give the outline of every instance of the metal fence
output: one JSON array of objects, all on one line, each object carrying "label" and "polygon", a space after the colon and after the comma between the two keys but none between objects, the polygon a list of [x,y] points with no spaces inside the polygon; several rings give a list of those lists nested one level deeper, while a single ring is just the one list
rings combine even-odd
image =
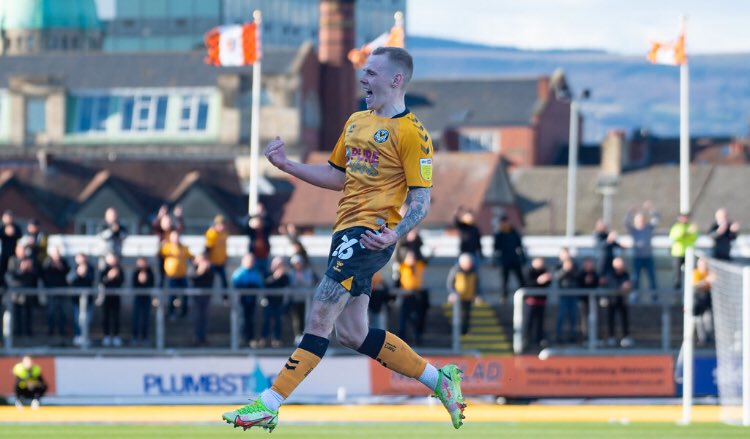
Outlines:
[{"label": "metal fence", "polygon": [[[623,294],[617,289],[582,289],[578,288],[562,289],[555,286],[548,288],[520,288],[514,293],[513,308],[513,349],[516,354],[522,353],[524,349],[524,300],[526,296],[547,296],[554,301],[563,296],[573,296],[586,297],[589,302],[587,320],[587,348],[591,351],[596,350],[599,345],[598,338],[598,298],[613,297]],[[679,290],[667,289],[662,290],[642,291],[644,293],[654,294],[658,298],[656,306],[661,308],[661,350],[666,351],[670,350],[671,324],[670,308],[674,303],[674,299]]]},{"label": "metal fence", "polygon": [[[83,288],[63,287],[61,288],[9,288],[4,295],[4,311],[2,317],[2,330],[5,352],[14,353],[13,295],[40,296],[55,296],[78,297],[79,303],[78,323],[81,329],[81,345],[69,350],[86,352],[94,351],[89,332],[90,314],[88,310],[90,297],[102,295],[117,295],[123,297],[132,297],[136,295],[149,295],[153,299],[158,299],[155,316],[155,344],[152,350],[162,354],[168,349],[165,343],[166,335],[166,309],[169,296],[201,296],[226,297],[229,301],[229,320],[230,326],[228,351],[233,352],[239,351],[240,329],[243,325],[240,301],[241,296],[254,295],[259,302],[268,296],[297,297],[305,297],[306,318],[311,306],[314,289],[308,288],[260,289],[205,289],[191,288],[181,289],[159,288],[145,289],[123,288]],[[452,333],[451,351],[457,353],[461,350],[460,339],[460,302],[456,301],[453,305]],[[387,329],[388,315],[388,307],[384,305],[380,319],[380,326]],[[402,290],[392,290],[391,294],[400,299],[407,293]]]}]

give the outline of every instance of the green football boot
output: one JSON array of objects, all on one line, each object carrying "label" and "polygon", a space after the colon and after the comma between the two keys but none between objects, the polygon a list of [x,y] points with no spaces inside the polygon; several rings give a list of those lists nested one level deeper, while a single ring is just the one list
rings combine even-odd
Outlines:
[{"label": "green football boot", "polygon": [[267,408],[259,397],[252,403],[244,406],[236,410],[224,413],[222,417],[228,424],[233,424],[235,428],[242,427],[244,431],[251,427],[261,427],[272,432],[278,423],[278,411],[274,411]]},{"label": "green football boot", "polygon": [[460,386],[462,378],[462,371],[455,365],[449,364],[438,370],[439,376],[438,381],[434,396],[440,400],[443,405],[448,411],[451,417],[452,423],[455,429],[460,428],[465,418],[463,412],[466,407]]}]

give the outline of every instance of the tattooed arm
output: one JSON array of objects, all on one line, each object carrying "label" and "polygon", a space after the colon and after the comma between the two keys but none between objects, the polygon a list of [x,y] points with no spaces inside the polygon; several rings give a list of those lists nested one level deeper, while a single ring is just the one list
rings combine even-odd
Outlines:
[{"label": "tattooed arm", "polygon": [[365,247],[371,250],[380,250],[386,248],[395,243],[402,237],[419,224],[428,214],[430,207],[430,188],[417,188],[409,190],[406,199],[407,211],[400,223],[392,230],[383,225],[379,234],[369,231],[361,235],[360,240]]}]

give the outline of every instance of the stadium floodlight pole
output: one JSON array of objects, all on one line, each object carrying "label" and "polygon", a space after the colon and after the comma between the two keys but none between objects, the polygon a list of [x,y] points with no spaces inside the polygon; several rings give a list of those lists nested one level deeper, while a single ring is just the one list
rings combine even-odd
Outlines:
[{"label": "stadium floodlight pole", "polygon": [[[689,424],[691,420],[694,382],[693,378],[694,354],[693,336],[694,328],[693,305],[694,301],[693,280],[694,256],[694,248],[689,246],[686,250],[684,269],[683,330],[684,328],[683,347],[683,423]],[[688,213],[690,209],[689,188],[690,144],[689,123],[689,77],[688,62],[684,61],[680,66],[680,213]],[[681,18],[681,34],[684,39],[685,33],[685,18],[684,14]]]},{"label": "stadium floodlight pole", "polygon": [[[261,56],[256,56],[252,71],[252,97],[250,133],[250,171],[248,197],[248,212],[249,216],[256,215],[258,208],[258,188],[259,174],[258,167],[260,115],[261,75]],[[256,35],[260,35],[262,24],[262,13],[258,10],[253,11],[253,17],[256,28]],[[256,51],[261,50],[260,45],[260,37],[256,43]]]}]

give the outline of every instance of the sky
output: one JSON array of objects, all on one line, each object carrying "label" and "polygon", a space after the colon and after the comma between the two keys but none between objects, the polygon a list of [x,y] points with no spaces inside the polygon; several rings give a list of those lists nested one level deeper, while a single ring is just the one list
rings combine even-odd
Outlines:
[{"label": "sky", "polygon": [[681,14],[688,16],[686,24],[688,52],[692,54],[750,52],[750,1],[742,0],[476,0],[407,0],[406,28],[409,35],[431,36],[490,45],[509,46],[527,49],[569,49],[573,48],[602,49],[616,53],[632,55],[641,54],[648,49],[649,41],[674,39],[678,35]]}]

